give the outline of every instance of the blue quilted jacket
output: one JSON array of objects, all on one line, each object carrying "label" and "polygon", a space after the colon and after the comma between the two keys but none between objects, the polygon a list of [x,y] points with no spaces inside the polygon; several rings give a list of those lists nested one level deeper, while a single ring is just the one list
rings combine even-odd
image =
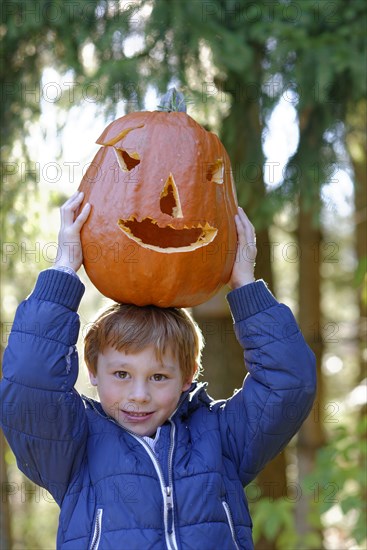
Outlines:
[{"label": "blue quilted jacket", "polygon": [[18,466],[29,478],[49,491],[61,507],[57,546],[61,550],[176,550],[252,549],[251,521],[243,487],[254,479],[267,462],[278,454],[299,428],[311,408],[315,391],[315,367],[313,354],[305,343],[290,310],[276,301],[261,280],[231,292],[228,296],[238,338],[245,351],[245,363],[249,372],[240,390],[227,400],[215,401],[207,395],[205,384],[195,384],[183,395],[175,412],[162,427],[154,453],[143,438],[125,430],[104,413],[98,402],[80,396],[74,388],[78,373],[76,344],[79,328],[77,309],[85,288],[79,279],[66,273],[51,269],[41,272],[33,292],[18,308],[4,359],[3,378],[1,382],[2,424],[6,436],[17,458]]}]

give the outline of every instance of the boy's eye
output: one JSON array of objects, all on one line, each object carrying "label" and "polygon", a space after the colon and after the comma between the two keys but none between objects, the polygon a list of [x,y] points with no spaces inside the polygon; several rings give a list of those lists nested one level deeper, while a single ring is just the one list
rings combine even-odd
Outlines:
[{"label": "boy's eye", "polygon": [[156,381],[162,381],[168,378],[163,374],[154,374],[152,377],[153,380]]},{"label": "boy's eye", "polygon": [[115,376],[120,379],[124,379],[127,378],[128,374],[126,371],[117,371],[116,373],[115,371]]}]

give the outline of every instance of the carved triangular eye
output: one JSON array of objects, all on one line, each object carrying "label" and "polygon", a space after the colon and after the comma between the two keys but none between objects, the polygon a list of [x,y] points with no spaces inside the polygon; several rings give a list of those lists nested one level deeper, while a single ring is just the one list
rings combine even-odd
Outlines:
[{"label": "carved triangular eye", "polygon": [[124,149],[120,147],[115,147],[116,143],[120,141],[126,137],[131,131],[139,129],[144,127],[144,125],[140,125],[135,127],[127,128],[122,131],[117,135],[111,138],[107,141],[98,140],[97,142],[103,146],[112,146],[114,150],[118,163],[122,171],[130,171],[136,167],[140,162],[140,158],[138,153],[134,151],[134,152],[129,153]]},{"label": "carved triangular eye", "polygon": [[160,196],[160,208],[162,212],[171,216],[175,218],[183,218],[183,215],[179,197],[177,187],[174,180],[173,176],[170,172],[170,174],[166,181]]},{"label": "carved triangular eye", "polygon": [[224,163],[222,158],[218,158],[215,162],[211,163],[207,166],[206,177],[207,181],[210,181],[219,184],[223,184],[224,182]]},{"label": "carved triangular eye", "polygon": [[130,171],[137,166],[140,162],[139,156],[137,152],[133,152],[129,154],[126,150],[119,148],[114,147],[114,151],[116,155],[116,157],[121,169],[124,171]]}]

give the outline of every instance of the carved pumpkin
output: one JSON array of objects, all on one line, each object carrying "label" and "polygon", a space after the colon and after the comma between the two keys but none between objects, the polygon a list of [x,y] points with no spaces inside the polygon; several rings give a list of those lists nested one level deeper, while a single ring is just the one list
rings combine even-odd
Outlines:
[{"label": "carved pumpkin", "polygon": [[154,304],[163,307],[190,307],[208,300],[229,280],[235,256],[237,238],[234,221],[237,205],[229,158],[218,137],[204,129],[184,112],[157,111],[130,113],[112,122],[96,142],[102,145],[81,181],[80,189],[86,194],[84,200],[92,203],[91,213],[81,233],[85,269],[90,279],[100,292],[115,301],[140,305]]}]

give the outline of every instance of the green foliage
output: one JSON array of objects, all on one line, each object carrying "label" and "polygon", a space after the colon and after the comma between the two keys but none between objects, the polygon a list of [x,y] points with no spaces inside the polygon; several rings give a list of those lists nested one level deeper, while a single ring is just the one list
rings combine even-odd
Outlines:
[{"label": "green foliage", "polygon": [[365,257],[360,258],[355,272],[353,283],[355,287],[361,289],[361,298],[363,303],[367,306],[367,256],[363,256]]},{"label": "green foliage", "polygon": [[314,471],[303,481],[303,486],[306,491],[314,487],[318,487],[321,479],[324,487],[329,488],[322,497],[318,492],[313,495],[311,514],[315,517],[320,517],[335,507],[339,508],[343,516],[343,526],[345,530],[350,530],[349,535],[355,539],[362,549],[367,542],[367,530],[365,521],[366,511],[367,477],[366,471],[367,461],[367,417],[365,413],[359,421],[352,432],[349,422],[344,425],[339,425],[332,430],[329,443],[318,451]]},{"label": "green foliage", "polygon": [[365,548],[367,541],[367,530],[365,521],[367,485],[366,463],[367,453],[367,414],[360,418],[353,431],[350,427],[350,420],[347,420],[345,425],[338,424],[332,431],[329,443],[317,452],[316,464],[312,472],[302,482],[301,489],[302,495],[309,495],[308,501],[310,505],[307,521],[309,526],[315,528],[301,537],[297,532],[295,520],[296,496],[293,498],[286,495],[276,500],[272,498],[261,498],[249,504],[254,525],[253,532],[255,544],[263,537],[270,542],[273,542],[278,550],[305,550],[320,549],[323,542],[319,533],[331,522],[330,517],[326,520],[326,514],[335,509],[336,524],[340,525],[349,538],[354,539],[359,548]]},{"label": "green foliage", "polygon": [[[276,47],[269,52],[271,72],[278,66],[286,87],[294,90],[297,98],[297,110],[299,114],[301,135],[299,149],[289,161],[285,179],[282,185],[287,193],[294,195],[301,189],[304,196],[304,208],[309,210],[313,208],[314,198],[319,192],[320,187],[330,178],[330,166],[343,162],[337,151],[346,136],[344,124],[348,107],[363,98],[366,93],[366,43],[363,28],[366,24],[366,3],[359,0],[351,3],[340,0],[330,3],[311,2],[304,0],[298,3],[299,15],[293,24],[294,28],[290,28],[285,17],[284,9],[273,34],[276,41]],[[278,15],[282,9],[281,3],[277,3]],[[299,167],[296,171],[288,170],[292,165]]]},{"label": "green foliage", "polygon": [[[252,505],[253,531],[254,544],[263,536],[268,540],[277,542],[277,548],[294,548],[297,540],[297,534],[293,520],[294,508],[294,502],[288,501],[284,499],[280,499],[275,502],[273,499],[262,498]],[[286,542],[287,546],[282,546]]]},{"label": "green foliage", "polygon": [[321,538],[319,534],[311,531],[301,538],[297,532],[294,516],[295,516],[295,501],[284,498],[276,499],[261,498],[250,506],[253,523],[253,536],[255,545],[263,537],[268,541],[274,543],[277,550],[307,550],[320,549],[322,542]]}]

